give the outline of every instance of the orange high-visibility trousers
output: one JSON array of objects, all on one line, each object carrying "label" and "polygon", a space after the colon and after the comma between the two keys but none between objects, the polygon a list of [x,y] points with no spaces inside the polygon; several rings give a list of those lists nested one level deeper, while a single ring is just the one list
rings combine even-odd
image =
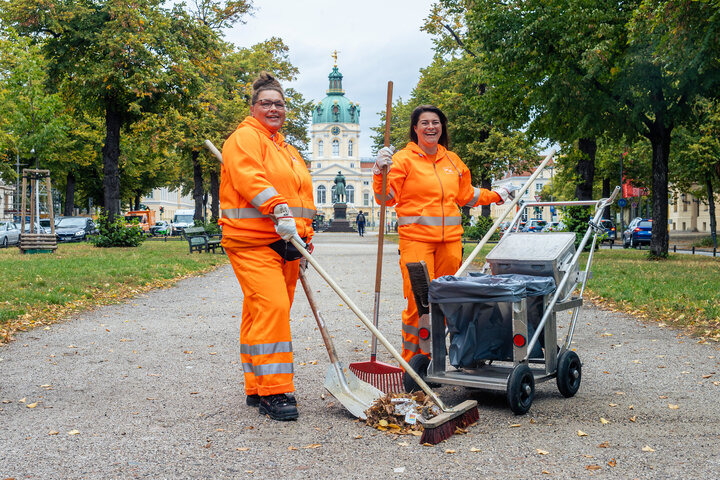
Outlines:
[{"label": "orange high-visibility trousers", "polygon": [[411,286],[410,279],[406,267],[407,263],[425,261],[427,267],[430,280],[446,275],[454,275],[460,267],[462,259],[462,246],[460,241],[446,242],[422,242],[400,238],[399,242],[400,254],[400,264],[403,280],[403,294],[407,301],[407,307],[402,313],[402,331],[403,343],[402,356],[408,363],[414,355],[420,353],[430,356],[430,352],[424,352],[419,347],[419,316]]},{"label": "orange high-visibility trousers", "polygon": [[246,395],[258,394],[262,396],[293,392],[293,355],[289,313],[293,301],[299,270],[299,261],[285,261],[273,250],[265,245],[246,248],[225,248],[244,295],[242,312],[240,340],[241,346],[241,361],[244,372]]}]

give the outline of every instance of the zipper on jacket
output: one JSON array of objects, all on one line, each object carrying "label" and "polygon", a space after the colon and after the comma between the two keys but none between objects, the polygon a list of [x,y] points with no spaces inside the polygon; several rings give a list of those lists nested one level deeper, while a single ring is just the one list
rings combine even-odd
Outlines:
[{"label": "zipper on jacket", "polygon": [[[290,165],[294,175],[296,176],[298,187],[297,194],[298,192],[298,197],[301,203],[301,207],[304,212],[305,206],[304,201],[302,195],[302,180],[295,170],[295,158],[289,150],[286,143],[285,149],[290,158]],[[303,219],[302,225],[303,223],[303,231],[304,235],[300,235],[303,237],[307,237],[307,228],[306,223]]]},{"label": "zipper on jacket", "polygon": [[437,178],[441,188],[441,203],[442,225],[442,241],[444,242],[445,225],[444,206],[444,190],[442,182],[437,172],[436,165],[437,162],[433,162],[433,167],[436,178]]}]

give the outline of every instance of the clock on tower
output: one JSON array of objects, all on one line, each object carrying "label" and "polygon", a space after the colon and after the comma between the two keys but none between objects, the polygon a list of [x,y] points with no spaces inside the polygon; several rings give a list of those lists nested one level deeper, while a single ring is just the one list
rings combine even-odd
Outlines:
[{"label": "clock on tower", "polygon": [[331,132],[332,134],[338,136],[340,132],[340,128],[338,126],[334,126],[333,128],[332,126]]}]

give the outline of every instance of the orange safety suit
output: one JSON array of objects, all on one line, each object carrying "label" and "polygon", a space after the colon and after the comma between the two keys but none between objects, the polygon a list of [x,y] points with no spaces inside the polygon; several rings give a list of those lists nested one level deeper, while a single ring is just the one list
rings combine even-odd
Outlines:
[{"label": "orange safety suit", "polygon": [[[460,207],[472,207],[502,202],[500,195],[490,190],[472,187],[469,169],[456,154],[438,145],[436,155],[427,155],[415,142],[410,142],[405,148],[393,155],[393,164],[388,174],[386,206],[395,206],[399,234],[400,266],[403,279],[403,294],[407,301],[407,307],[402,313],[403,358],[408,361],[416,354],[421,353],[430,356],[430,352],[424,352],[419,347],[419,317],[406,267],[409,262],[426,261],[430,279],[455,274],[462,261],[461,237],[463,232]],[[376,201],[380,204],[382,177],[375,174],[373,182]]]},{"label": "orange safety suit", "polygon": [[286,261],[268,245],[280,240],[270,216],[277,204],[287,203],[293,213],[299,235],[309,242],[313,236],[312,222],[315,212],[311,177],[305,163],[295,148],[285,142],[282,133],[272,134],[254,117],[247,117],[224,143],[222,155],[224,162],[221,172],[220,198],[221,216],[219,222],[223,227],[223,244],[244,293],[240,341],[246,395],[265,395],[294,392],[292,343],[289,316],[298,277],[299,261]]}]

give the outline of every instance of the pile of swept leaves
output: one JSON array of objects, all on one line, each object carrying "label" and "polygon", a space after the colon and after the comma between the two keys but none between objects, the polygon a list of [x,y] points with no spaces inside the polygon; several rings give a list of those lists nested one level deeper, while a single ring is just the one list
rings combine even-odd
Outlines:
[{"label": "pile of swept leaves", "polygon": [[423,430],[421,422],[436,416],[441,411],[429,397],[422,392],[415,392],[411,394],[403,393],[390,393],[378,398],[366,412],[367,417],[366,424],[381,431],[402,435],[421,435]]}]

